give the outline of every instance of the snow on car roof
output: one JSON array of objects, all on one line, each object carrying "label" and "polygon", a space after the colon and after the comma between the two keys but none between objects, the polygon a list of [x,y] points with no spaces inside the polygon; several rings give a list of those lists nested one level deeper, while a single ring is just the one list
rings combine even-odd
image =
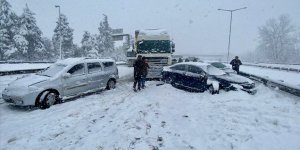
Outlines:
[{"label": "snow on car roof", "polygon": [[211,64],[200,62],[181,62],[183,63],[179,63],[182,64],[193,65],[201,67],[203,69],[207,67],[207,66]]},{"label": "snow on car roof", "polygon": [[200,67],[200,68],[206,72],[211,75],[221,75],[226,74],[225,72],[207,63],[199,62],[181,62],[183,63],[178,63],[181,64],[192,65]]},{"label": "snow on car roof", "polygon": [[78,62],[83,62],[84,60],[97,61],[102,61],[100,62],[106,61],[115,62],[113,59],[109,58],[102,58],[104,59],[97,58],[93,58],[83,57],[81,58],[68,58],[63,60],[59,60],[55,63],[60,64],[64,64],[69,65],[74,64]]}]

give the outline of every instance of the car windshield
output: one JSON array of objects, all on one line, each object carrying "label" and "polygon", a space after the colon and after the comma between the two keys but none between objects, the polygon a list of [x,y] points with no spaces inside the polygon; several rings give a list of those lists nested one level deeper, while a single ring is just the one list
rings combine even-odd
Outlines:
[{"label": "car windshield", "polygon": [[211,63],[211,65],[217,68],[222,69],[226,68],[226,65],[223,64],[218,62],[213,62],[215,63]]},{"label": "car windshield", "polygon": [[52,65],[44,70],[36,74],[44,76],[52,77],[59,72],[68,65],[62,64],[55,64],[53,65]]},{"label": "car windshield", "polygon": [[208,65],[207,68],[207,73],[210,75],[222,75],[227,74],[225,72],[211,65]]}]

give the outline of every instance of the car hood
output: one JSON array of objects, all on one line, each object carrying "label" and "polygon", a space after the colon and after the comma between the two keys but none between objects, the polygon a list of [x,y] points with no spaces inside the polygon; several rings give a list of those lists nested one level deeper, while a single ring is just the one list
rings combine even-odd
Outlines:
[{"label": "car hood", "polygon": [[50,77],[44,76],[34,74],[30,74],[32,75],[24,76],[14,81],[9,84],[9,87],[27,87],[34,84],[46,81],[50,79]]},{"label": "car hood", "polygon": [[217,76],[215,77],[221,79],[234,83],[238,83],[239,84],[244,83],[248,83],[250,84],[255,83],[253,81],[245,77],[232,73],[226,73],[228,74]]}]

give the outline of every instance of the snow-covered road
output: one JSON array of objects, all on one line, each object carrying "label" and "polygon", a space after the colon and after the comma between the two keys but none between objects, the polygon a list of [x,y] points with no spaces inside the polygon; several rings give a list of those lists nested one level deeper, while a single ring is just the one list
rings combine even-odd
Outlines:
[{"label": "snow-covered road", "polygon": [[[257,95],[250,95],[242,91],[232,92],[221,92],[215,96],[208,93],[191,93],[176,89],[169,85],[156,86],[157,81],[147,82],[147,88],[135,94],[131,89],[132,85],[130,81],[132,69],[124,66],[118,66],[121,78],[115,90],[103,91],[53,106],[45,110],[29,110],[13,107],[6,104],[0,104],[0,149],[7,149],[110,149],[134,149],[138,150],[167,149],[176,149],[180,150],[189,149],[218,149],[226,150],[236,149],[251,150],[255,149],[290,150],[300,150],[300,98],[259,85]],[[6,84],[1,81],[1,85]]]}]

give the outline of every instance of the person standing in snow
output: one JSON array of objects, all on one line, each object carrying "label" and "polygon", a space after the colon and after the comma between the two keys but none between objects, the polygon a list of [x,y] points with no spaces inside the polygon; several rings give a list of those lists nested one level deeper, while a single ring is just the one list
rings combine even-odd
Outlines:
[{"label": "person standing in snow", "polygon": [[235,56],[235,60],[234,58],[230,63],[232,65],[232,69],[236,71],[238,75],[239,73],[239,66],[243,64],[242,63],[239,59],[238,56]]},{"label": "person standing in snow", "polygon": [[146,77],[148,73],[148,68],[150,68],[148,64],[147,59],[144,57],[142,57],[143,63],[142,73],[141,84],[141,88],[144,89],[145,87]]},{"label": "person standing in snow", "polygon": [[133,65],[134,69],[134,80],[133,89],[136,93],[136,90],[137,92],[136,85],[138,85],[138,90],[141,90],[141,78],[143,74],[143,67],[144,61],[143,63],[142,56],[140,55],[138,55],[138,57],[136,61],[135,61]]}]

